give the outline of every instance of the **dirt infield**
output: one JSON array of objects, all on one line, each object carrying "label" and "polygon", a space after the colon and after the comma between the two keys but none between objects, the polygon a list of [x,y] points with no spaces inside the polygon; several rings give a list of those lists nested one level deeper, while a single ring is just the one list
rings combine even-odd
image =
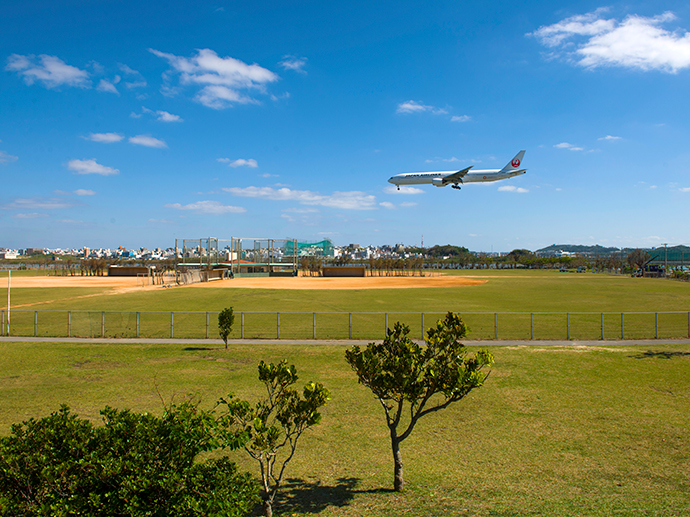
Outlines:
[{"label": "dirt infield", "polygon": [[[113,288],[126,287],[137,287],[137,277],[131,277],[85,276],[29,276],[25,277],[19,276],[13,276],[11,280],[11,287],[24,288],[83,287],[109,287]],[[1,287],[6,287],[7,279],[3,279],[0,284]]]},{"label": "dirt infield", "polygon": [[[325,289],[340,290],[353,289],[398,289],[476,286],[485,283],[489,280],[456,276],[408,277],[395,277],[330,278],[316,277],[274,277],[238,278],[194,284],[187,287],[198,288],[231,288],[316,290]],[[21,288],[84,287],[103,287],[117,289],[118,292],[137,290],[163,289],[163,286],[137,286],[137,277],[60,277],[46,276],[44,277],[22,277],[12,278],[12,287]]]}]

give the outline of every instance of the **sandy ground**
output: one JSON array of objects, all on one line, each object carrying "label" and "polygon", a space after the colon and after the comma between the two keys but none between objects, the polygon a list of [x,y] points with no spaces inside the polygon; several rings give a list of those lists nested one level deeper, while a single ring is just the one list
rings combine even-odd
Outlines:
[{"label": "sandy ground", "polygon": [[[196,284],[188,287],[201,288],[244,288],[267,289],[303,289],[307,290],[322,289],[342,290],[347,289],[395,289],[472,286],[487,283],[487,279],[470,278],[455,276],[442,276],[420,277],[374,277],[352,278],[294,277],[269,277],[229,279]],[[109,287],[119,293],[140,290],[163,289],[163,286],[137,286],[137,277],[59,277],[48,276],[44,277],[20,277],[12,278],[11,286],[18,288],[84,287]]]}]

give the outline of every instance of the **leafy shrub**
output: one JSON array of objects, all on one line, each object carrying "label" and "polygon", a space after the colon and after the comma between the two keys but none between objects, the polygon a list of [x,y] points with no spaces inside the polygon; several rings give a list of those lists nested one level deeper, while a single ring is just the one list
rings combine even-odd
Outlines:
[{"label": "leafy shrub", "polygon": [[238,472],[236,465],[225,458],[198,463],[193,462],[198,454],[223,447],[237,448],[243,444],[243,436],[235,436],[233,442],[221,441],[216,430],[216,421],[211,413],[199,410],[198,404],[185,403],[167,408],[163,417],[107,408],[102,411],[105,426],[97,427],[71,413],[67,405],[45,418],[13,425],[11,435],[0,439],[0,516],[50,515],[167,516],[241,516],[250,511],[258,501],[258,487],[249,474]]}]

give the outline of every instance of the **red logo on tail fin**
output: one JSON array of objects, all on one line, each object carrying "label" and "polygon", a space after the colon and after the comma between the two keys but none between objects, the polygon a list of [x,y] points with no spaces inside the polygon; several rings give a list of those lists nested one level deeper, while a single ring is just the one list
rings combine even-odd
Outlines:
[{"label": "red logo on tail fin", "polygon": [[516,158],[511,162],[511,166],[515,168],[519,167],[520,163],[520,160]]}]

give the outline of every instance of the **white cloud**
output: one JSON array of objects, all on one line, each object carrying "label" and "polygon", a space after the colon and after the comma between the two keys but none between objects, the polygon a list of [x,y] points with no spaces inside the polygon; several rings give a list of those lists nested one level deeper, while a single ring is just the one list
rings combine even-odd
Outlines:
[{"label": "white cloud", "polygon": [[[197,51],[197,55],[190,58],[182,57],[152,49],[148,49],[151,53],[168,61],[175,73],[179,74],[179,82],[183,85],[198,85],[202,86],[195,99],[202,104],[213,109],[222,109],[230,107],[234,104],[246,104],[259,102],[250,96],[240,92],[244,91],[257,91],[264,94],[266,84],[279,80],[275,73],[256,64],[249,65],[231,57],[220,57],[211,49],[201,49]],[[165,85],[163,91],[169,94],[176,94],[175,88]],[[172,73],[166,73],[169,79]]]},{"label": "white cloud", "polygon": [[0,150],[0,163],[8,163],[13,162],[18,160],[18,156],[13,156],[8,154],[4,151]]},{"label": "white cloud", "polygon": [[416,113],[429,112],[435,114],[447,114],[447,111],[443,109],[434,107],[435,106],[424,105],[423,103],[412,100],[401,103],[397,106],[396,113],[407,114],[412,113]]},{"label": "white cloud", "polygon": [[101,79],[96,89],[103,92],[113,93],[120,96],[119,92],[113,83],[105,79]]},{"label": "white cloud", "polygon": [[164,111],[155,111],[158,116],[157,120],[164,122],[182,122],[183,120],[180,116],[172,114],[168,112]]},{"label": "white cloud", "polygon": [[675,73],[690,66],[690,34],[681,28],[671,32],[659,26],[676,19],[675,15],[668,11],[653,17],[630,15],[621,20],[603,18],[608,9],[598,9],[591,13],[569,17],[553,25],[541,27],[528,35],[536,37],[543,45],[561,50],[562,54],[555,53],[586,68],[594,68],[602,66],[617,66],[645,71],[658,70],[670,73]]},{"label": "white cloud", "polygon": [[82,137],[88,140],[101,143],[113,143],[118,142],[124,139],[124,136],[117,133],[90,133],[88,137]]},{"label": "white cloud", "polygon": [[505,185],[498,188],[498,191],[512,192],[521,193],[528,193],[529,191],[530,190],[519,187],[516,187],[512,185]]},{"label": "white cloud", "polygon": [[127,140],[132,144],[155,148],[167,148],[167,144],[163,141],[147,135],[136,135],[138,136],[131,137]]},{"label": "white cloud", "polygon": [[91,196],[96,194],[96,192],[92,190],[82,189],[78,189],[74,191],[74,195],[75,194],[79,196]]},{"label": "white cloud", "polygon": [[223,163],[227,163],[229,167],[237,168],[238,167],[244,166],[252,168],[258,168],[258,162],[254,159],[240,159],[232,160],[228,158],[218,158],[217,161]]},{"label": "white cloud", "polygon": [[394,209],[396,208],[394,204],[390,202],[383,202],[379,203],[379,205],[387,209]]},{"label": "white cloud", "polygon": [[131,112],[130,115],[131,119],[132,118],[138,119],[142,117],[142,114],[139,114],[135,112]]},{"label": "white cloud", "polygon": [[305,74],[308,73],[304,70],[304,66],[306,66],[307,58],[301,57],[297,57],[289,55],[285,55],[283,60],[278,64],[286,70],[290,70],[298,72]]},{"label": "white cloud", "polygon": [[124,64],[118,64],[120,70],[125,74],[129,76],[133,76],[133,80],[124,82],[125,86],[130,89],[143,87],[147,87],[147,82],[143,77],[140,72],[137,71]]},{"label": "white cloud", "polygon": [[69,170],[71,170],[80,175],[89,174],[97,174],[105,176],[119,174],[119,170],[114,168],[101,165],[96,162],[96,159],[84,160],[75,159],[69,161],[67,165]]},{"label": "white cloud", "polygon": [[217,201],[206,200],[184,205],[178,203],[165,205],[165,207],[186,211],[191,211],[202,214],[219,215],[223,215],[229,213],[242,213],[247,212],[245,208],[227,205],[224,205]]},{"label": "white cloud", "polygon": [[318,209],[314,208],[288,208],[281,211],[288,213],[305,214],[318,213],[319,211]]},{"label": "white cloud", "polygon": [[471,117],[467,115],[464,115],[460,116],[454,116],[451,118],[451,122],[467,122],[471,120]]},{"label": "white cloud", "polygon": [[[183,122],[183,120],[180,116],[172,114],[166,111],[161,110],[155,111],[142,106],[142,112],[156,116],[158,121],[167,122]],[[141,118],[142,115],[132,112],[129,117],[136,118]]]},{"label": "white cloud", "polygon": [[388,194],[396,194],[394,195],[402,194],[406,195],[423,194],[425,191],[422,189],[415,187],[406,186],[402,186],[398,189],[397,187],[391,185],[384,188],[384,192]]},{"label": "white cloud", "polygon": [[606,135],[608,136],[598,138],[599,141],[615,141],[620,140],[623,138],[618,136]]},{"label": "white cloud", "polygon": [[35,213],[29,213],[25,214],[14,214],[12,217],[16,219],[33,219],[47,217],[49,216],[47,214]]},{"label": "white cloud", "polygon": [[562,142],[553,146],[553,147],[561,149],[567,149],[571,151],[581,151],[585,150],[581,147],[578,147],[572,144],[566,142]]},{"label": "white cloud", "polygon": [[460,161],[459,159],[455,157],[450,157],[452,158],[441,158],[427,159],[426,158],[425,163],[446,162],[456,162]]},{"label": "white cloud", "polygon": [[316,205],[339,209],[360,210],[370,210],[376,208],[376,197],[359,191],[341,192],[335,192],[330,195],[323,195],[317,192],[293,190],[288,188],[256,187],[248,187],[244,188],[234,187],[232,188],[223,188],[224,191],[236,196],[285,201],[296,201],[304,205]]},{"label": "white cloud", "polygon": [[681,192],[690,192],[690,187],[684,187],[677,189]]},{"label": "white cloud", "polygon": [[63,199],[55,198],[32,197],[30,198],[18,198],[8,204],[1,207],[2,209],[9,210],[19,209],[20,210],[43,210],[64,209],[74,207],[73,203]]},{"label": "white cloud", "polygon": [[418,206],[418,203],[412,202],[404,202],[398,206],[406,208]]},{"label": "white cloud", "polygon": [[8,63],[5,70],[17,72],[24,80],[26,84],[31,85],[38,81],[43,84],[46,88],[56,88],[63,85],[84,88],[92,87],[90,81],[88,80],[89,74],[84,70],[68,65],[56,56],[43,55],[39,55],[37,61],[34,55],[23,56],[23,55],[12,54],[8,59]]}]

